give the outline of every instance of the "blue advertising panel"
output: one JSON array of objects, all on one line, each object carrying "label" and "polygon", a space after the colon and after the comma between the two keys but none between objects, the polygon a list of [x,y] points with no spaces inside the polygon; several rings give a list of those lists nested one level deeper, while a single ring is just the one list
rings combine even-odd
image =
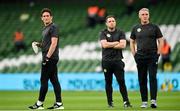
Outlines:
[{"label": "blue advertising panel", "polygon": [[[104,90],[105,83],[104,80],[104,75],[101,73],[61,73],[60,75],[59,73],[59,78],[62,89],[63,90]],[[35,73],[31,73],[25,74],[27,73],[23,74],[0,74],[0,90],[39,90],[40,86],[40,74]],[[158,78],[158,89],[161,90],[167,90],[180,91],[180,73],[158,73],[157,80]],[[139,89],[139,85],[138,80],[137,73],[126,73],[125,76],[126,85],[128,90],[137,90]],[[120,88],[119,87],[116,81],[115,76],[113,79],[113,86],[114,90],[118,90]],[[49,90],[52,90],[53,88],[51,83],[49,81]]]}]

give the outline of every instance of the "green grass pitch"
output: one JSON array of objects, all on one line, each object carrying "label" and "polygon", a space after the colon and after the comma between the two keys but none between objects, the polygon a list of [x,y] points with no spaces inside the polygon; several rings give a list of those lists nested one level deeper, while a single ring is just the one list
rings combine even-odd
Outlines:
[{"label": "green grass pitch", "polygon": [[[140,96],[139,92],[131,92],[133,91],[128,92],[130,100],[133,106],[134,107],[130,108],[124,109],[123,106],[122,98],[118,91],[113,93],[115,107],[113,108],[108,108],[107,105],[106,100],[106,96],[104,91],[62,91],[63,102],[65,107],[64,111],[104,111],[109,110],[117,111],[122,110],[141,110],[140,106],[141,102]],[[23,110],[28,110],[28,106],[34,104],[34,103],[37,99],[38,95],[38,91],[0,91],[0,110],[18,110],[16,111]],[[180,110],[180,92],[158,92],[158,108],[154,110]],[[44,105],[45,109],[46,108],[50,106],[54,103],[54,95],[53,91],[48,91]],[[145,109],[142,110],[153,110],[149,107]],[[149,103],[150,105],[150,100]]]}]

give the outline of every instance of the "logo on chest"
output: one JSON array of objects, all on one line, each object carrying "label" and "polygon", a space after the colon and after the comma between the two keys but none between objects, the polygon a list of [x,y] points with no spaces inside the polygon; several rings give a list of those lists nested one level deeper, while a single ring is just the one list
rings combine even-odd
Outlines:
[{"label": "logo on chest", "polygon": [[108,37],[109,39],[111,36],[109,33],[105,35]]},{"label": "logo on chest", "polygon": [[141,28],[137,28],[137,32],[141,32]]}]

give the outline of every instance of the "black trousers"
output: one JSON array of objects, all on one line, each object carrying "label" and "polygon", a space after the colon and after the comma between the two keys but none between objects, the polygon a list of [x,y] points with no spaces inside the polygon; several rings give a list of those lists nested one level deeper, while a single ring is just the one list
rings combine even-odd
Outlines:
[{"label": "black trousers", "polygon": [[156,75],[157,77],[158,60],[159,56],[158,54],[154,54],[150,56],[144,56],[137,54],[135,54],[135,59],[137,66],[138,73],[138,77],[140,88],[141,97],[142,101],[148,101],[148,94],[147,81],[148,83],[147,76],[149,72],[149,76],[150,90],[150,96],[152,101],[152,99],[156,100],[157,96],[157,80]]},{"label": "black trousers", "polygon": [[46,94],[47,94],[48,88],[48,84],[49,78],[53,86],[55,94],[56,100],[56,102],[62,102],[61,97],[61,89],[60,84],[58,80],[57,68],[57,64],[58,60],[49,60],[46,65],[43,65],[42,63],[41,75],[40,82],[41,80],[41,85],[39,95],[39,101],[42,101],[42,103],[45,99]]},{"label": "black trousers", "polygon": [[128,97],[127,90],[125,83],[124,74],[124,67],[125,65],[123,61],[119,60],[115,61],[102,61],[102,66],[105,78],[105,88],[107,97],[107,101],[109,105],[112,101],[113,103],[112,92],[113,94],[112,82],[113,78],[113,74],[114,74],[119,85],[120,92],[122,96],[124,102],[125,101],[129,101]]}]

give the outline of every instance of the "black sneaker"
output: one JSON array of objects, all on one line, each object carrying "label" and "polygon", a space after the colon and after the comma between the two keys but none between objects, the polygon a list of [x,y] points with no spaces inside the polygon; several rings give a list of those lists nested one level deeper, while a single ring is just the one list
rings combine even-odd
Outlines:
[{"label": "black sneaker", "polygon": [[109,108],[113,108],[114,106],[113,102],[109,102],[108,105]]},{"label": "black sneaker", "polygon": [[125,101],[124,104],[124,108],[132,107],[132,106],[129,101]]},{"label": "black sneaker", "polygon": [[64,109],[62,102],[61,105],[58,105],[56,102],[52,107],[46,108],[49,109]]},{"label": "black sneaker", "polygon": [[157,105],[156,100],[151,100],[151,108],[157,108]]},{"label": "black sneaker", "polygon": [[151,108],[157,108],[157,105],[153,104],[151,104]]},{"label": "black sneaker", "polygon": [[38,106],[36,102],[34,105],[28,107],[31,109],[44,109],[43,104],[39,106],[39,104]]}]

